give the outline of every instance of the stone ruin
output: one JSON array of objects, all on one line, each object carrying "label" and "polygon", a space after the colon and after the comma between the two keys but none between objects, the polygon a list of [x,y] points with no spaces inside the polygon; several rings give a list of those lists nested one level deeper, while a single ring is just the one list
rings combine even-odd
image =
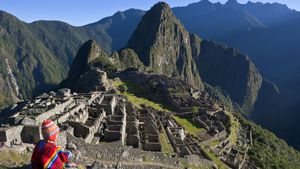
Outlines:
[{"label": "stone ruin", "polygon": [[86,93],[92,91],[108,91],[112,89],[113,88],[112,86],[109,82],[107,77],[107,73],[103,71],[98,68],[94,67],[91,68],[91,69],[82,75],[81,76],[75,84],[74,87],[74,91],[76,91],[82,93]]},{"label": "stone ruin", "polygon": [[[106,140],[114,140],[115,136],[114,133],[109,132],[111,128],[111,121],[121,114],[124,116],[118,118],[125,122],[126,116],[126,110],[119,105],[123,105],[124,100],[121,96],[105,94],[100,92],[82,93],[81,94],[73,93],[68,89],[62,89],[57,92],[58,93],[52,92],[40,96],[31,101],[26,101],[18,105],[8,108],[3,112],[11,114],[6,120],[6,123],[1,122],[0,133],[0,142],[4,143],[8,145],[19,142],[30,143],[35,143],[42,138],[41,133],[41,124],[43,120],[50,119],[57,123],[62,132],[59,134],[64,134],[67,132],[90,143],[93,142],[97,143],[100,138],[98,134],[104,134]],[[125,128],[123,123],[120,123],[121,127],[118,131],[120,136],[119,139],[123,137],[124,141],[125,133],[124,135]]]},{"label": "stone ruin", "polygon": [[208,132],[206,133],[214,137],[209,139],[211,140],[214,139],[221,139],[225,138],[227,134],[226,127],[225,128],[226,124],[228,127],[229,123],[229,119],[225,114],[223,111],[216,111],[218,112],[210,113],[212,112],[206,113],[200,113],[194,116],[193,118],[194,122],[203,128],[205,128]]},{"label": "stone ruin", "polygon": [[189,155],[193,155],[191,154],[197,155],[201,157],[204,157],[202,149],[200,147],[194,138],[193,139],[190,135],[186,135],[185,130],[180,126],[173,120],[172,119],[168,119],[167,121],[166,128],[167,133],[169,140],[170,140],[173,147],[178,156],[183,157]]},{"label": "stone ruin", "polygon": [[136,110],[132,104],[129,104],[128,107],[129,110],[127,118],[127,141],[126,139],[127,144],[137,148],[140,148],[146,151],[161,151],[161,146],[159,138],[160,130],[159,123],[156,116],[156,111],[147,107],[143,106],[143,108],[139,110]]},{"label": "stone ruin", "polygon": [[[205,129],[205,132],[196,136],[188,134],[183,127],[179,124],[166,112],[160,112],[144,105],[135,105],[127,101],[125,97],[114,92],[106,79],[106,74],[93,68],[91,71],[96,71],[97,75],[105,78],[96,82],[98,85],[97,89],[92,87],[87,84],[81,84],[77,86],[78,93],[73,92],[69,89],[61,89],[56,92],[45,93],[32,100],[21,102],[5,109],[0,114],[3,119],[0,119],[0,143],[8,147],[25,143],[33,144],[42,139],[41,130],[41,122],[46,119],[51,119],[60,127],[61,131],[58,137],[58,144],[62,146],[66,146],[69,137],[78,140],[88,145],[91,143],[98,146],[106,146],[100,143],[112,143],[119,146],[132,148],[136,151],[157,153],[162,152],[161,136],[165,135],[167,143],[171,146],[176,157],[189,157],[196,156],[202,159],[211,160],[209,156],[205,153],[198,142],[205,144],[215,140],[219,140],[220,144],[213,148],[214,152],[219,155],[221,160],[229,166],[235,167],[239,167],[241,163],[245,166],[252,166],[247,160],[240,161],[241,155],[245,160],[247,158],[241,149],[246,150],[245,146],[250,143],[251,134],[240,134],[238,139],[240,146],[235,146],[228,144],[228,137],[229,117],[221,110],[217,108],[214,101],[206,92],[193,90],[187,97],[177,97],[169,98],[173,104],[180,108],[178,113],[169,112],[174,115],[184,116],[185,114],[192,115],[192,122],[200,127]],[[195,106],[199,108],[199,113],[191,113],[191,106]],[[80,78],[84,78],[89,75],[88,72]],[[239,133],[251,133],[246,130]],[[86,92],[91,90],[96,90],[92,92]]]},{"label": "stone ruin", "polygon": [[159,129],[156,117],[151,110],[146,107],[142,109],[138,110],[121,95],[104,92],[78,93],[71,93],[70,89],[60,89],[57,93],[53,92],[36,97],[34,100],[26,101],[15,106],[9,107],[3,111],[11,114],[5,121],[7,123],[1,123],[0,132],[0,142],[8,146],[13,144],[28,143],[32,144],[42,139],[41,130],[41,124],[43,120],[50,119],[57,123],[61,130],[58,141],[62,146],[66,145],[66,135],[69,134],[74,137],[82,140],[86,143],[90,143],[97,144],[101,142],[120,142],[121,145],[127,145],[142,149],[146,151],[161,151],[161,145],[159,139]]}]

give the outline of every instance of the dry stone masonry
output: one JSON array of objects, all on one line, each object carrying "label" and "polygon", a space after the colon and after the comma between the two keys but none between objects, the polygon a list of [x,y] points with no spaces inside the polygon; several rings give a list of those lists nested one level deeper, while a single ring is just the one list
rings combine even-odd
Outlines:
[{"label": "dry stone masonry", "polygon": [[[182,85],[183,90],[174,88],[176,81],[167,81],[165,77],[148,78],[153,82],[143,86],[156,93],[155,89],[168,93],[167,101],[176,108],[179,112],[165,112],[159,111],[145,105],[137,105],[128,101],[126,97],[118,93],[108,81],[106,73],[96,69],[90,69],[103,78],[97,82],[98,87],[91,92],[86,92],[92,89],[88,84],[74,92],[66,88],[61,89],[55,92],[44,93],[32,100],[23,101],[2,110],[1,115],[6,118],[0,119],[0,142],[2,146],[12,149],[22,145],[31,146],[42,138],[40,125],[44,119],[51,119],[60,127],[61,131],[58,137],[58,144],[64,147],[71,147],[65,145],[73,145],[85,156],[80,162],[94,168],[100,163],[106,167],[107,163],[125,160],[130,167],[133,163],[147,168],[143,161],[152,161],[150,168],[169,166],[176,168],[183,161],[197,165],[200,163],[208,168],[215,167],[213,160],[206,151],[212,151],[227,165],[233,168],[256,168],[250,161],[246,153],[251,143],[251,128],[240,128],[236,145],[230,142],[230,118],[225,112],[224,108],[220,108],[206,92],[192,89],[188,90]],[[198,128],[202,128],[201,132],[192,134],[188,132],[185,126],[176,120],[175,116],[187,120]],[[167,145],[171,148],[166,157],[164,153]],[[141,78],[140,82],[147,83],[147,78]],[[198,108],[191,112],[193,107]],[[211,145],[212,141],[217,144]],[[117,162],[116,166],[121,165]],[[207,149],[205,152],[203,146]]]}]

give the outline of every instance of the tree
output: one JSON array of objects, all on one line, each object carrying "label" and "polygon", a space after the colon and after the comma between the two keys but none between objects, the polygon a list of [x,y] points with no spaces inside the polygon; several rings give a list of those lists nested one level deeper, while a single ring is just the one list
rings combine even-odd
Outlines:
[{"label": "tree", "polygon": [[126,84],[121,84],[123,85],[119,86],[119,90],[123,93],[127,91],[128,90],[128,86],[127,88]]}]

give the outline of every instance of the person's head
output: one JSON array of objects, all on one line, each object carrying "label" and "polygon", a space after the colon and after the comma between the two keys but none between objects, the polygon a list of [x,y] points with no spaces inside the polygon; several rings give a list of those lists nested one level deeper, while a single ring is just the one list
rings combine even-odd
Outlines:
[{"label": "person's head", "polygon": [[44,120],[42,124],[42,132],[43,138],[47,141],[54,141],[55,143],[57,135],[58,134],[60,130],[59,128],[53,121],[49,120]]}]

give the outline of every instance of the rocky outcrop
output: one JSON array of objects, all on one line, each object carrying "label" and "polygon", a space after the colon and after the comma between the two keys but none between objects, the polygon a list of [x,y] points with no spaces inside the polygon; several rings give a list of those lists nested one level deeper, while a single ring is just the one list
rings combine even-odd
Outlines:
[{"label": "rocky outcrop", "polygon": [[[267,80],[263,80],[261,87],[259,91],[257,101],[255,104],[255,108],[251,116],[252,119],[259,124],[270,129],[273,129],[272,123],[275,119],[274,120],[270,120],[274,115],[278,116],[276,113],[280,110],[281,110],[280,98],[280,94],[278,89],[275,84]],[[276,110],[278,111],[273,111]]]},{"label": "rocky outcrop", "polygon": [[113,64],[117,66],[120,70],[124,70],[128,68],[136,68],[144,71],[145,67],[141,61],[140,61],[138,56],[132,49],[126,48],[127,49],[123,49],[118,52],[114,52],[112,55],[109,59],[112,63]]},{"label": "rocky outcrop", "polygon": [[89,70],[93,65],[96,59],[101,58],[108,58],[107,54],[105,52],[95,41],[91,40],[89,40],[83,44],[77,53],[76,57],[74,59],[69,72],[68,76],[66,80],[62,82],[61,86],[71,88],[80,77],[83,74]]},{"label": "rocky outcrop", "polygon": [[94,67],[92,68],[81,76],[73,87],[74,91],[81,93],[87,93],[95,91],[107,91],[111,89],[112,89],[112,87],[108,80],[106,72],[99,70],[101,69],[95,68]]},{"label": "rocky outcrop", "polygon": [[197,71],[196,66],[193,60],[191,46],[190,38],[189,34],[182,25],[176,18],[173,14],[169,6],[165,3],[161,2],[153,6],[143,17],[137,28],[130,39],[128,43],[127,47],[133,49],[138,55],[140,59],[149,70],[155,73],[163,74],[170,77],[178,77],[192,85],[196,88],[203,88],[201,80]]},{"label": "rocky outcrop", "polygon": [[201,42],[199,55],[196,55],[195,59],[200,75],[204,81],[208,83],[213,86],[220,86],[224,91],[228,93],[233,102],[237,103],[247,112],[251,112],[256,101],[263,79],[256,67],[248,57],[236,50],[214,42],[205,40]]}]

